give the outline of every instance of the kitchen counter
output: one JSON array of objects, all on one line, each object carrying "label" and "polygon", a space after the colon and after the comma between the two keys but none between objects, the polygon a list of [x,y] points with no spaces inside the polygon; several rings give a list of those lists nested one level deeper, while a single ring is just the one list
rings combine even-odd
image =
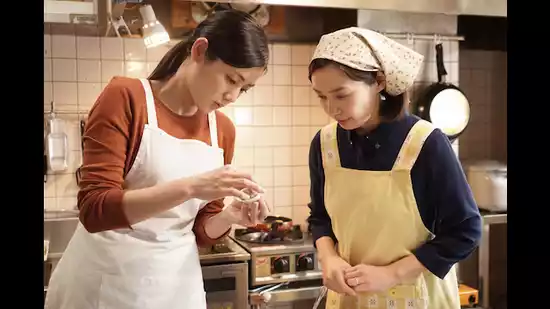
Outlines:
[{"label": "kitchen counter", "polygon": [[54,222],[63,221],[78,220],[79,218],[79,211],[77,210],[45,210],[44,213],[44,221],[47,222]]},{"label": "kitchen counter", "polygon": [[507,224],[507,212],[498,212],[480,211],[483,220],[482,235],[479,246],[478,259],[478,279],[481,305],[488,309],[490,297],[489,295],[490,257],[490,234],[491,226],[495,224]]},{"label": "kitchen counter", "polygon": [[482,223],[487,224],[496,224],[507,223],[507,212],[493,212],[481,210],[480,213],[484,222]]}]

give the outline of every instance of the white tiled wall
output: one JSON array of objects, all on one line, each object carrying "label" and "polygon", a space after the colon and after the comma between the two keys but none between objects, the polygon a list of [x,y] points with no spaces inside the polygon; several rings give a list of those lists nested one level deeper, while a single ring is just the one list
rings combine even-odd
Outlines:
[{"label": "white tiled wall", "polygon": [[[309,190],[308,149],[312,137],[328,120],[311,89],[307,77],[307,67],[314,47],[310,45],[286,44],[273,44],[271,61],[268,72],[253,89],[242,96],[237,102],[223,110],[234,122],[237,128],[237,138],[234,165],[251,172],[267,191],[267,199],[274,207],[276,214],[291,217],[298,222],[303,222],[308,214]],[[67,111],[88,111],[101,90],[113,75],[144,77],[150,73],[169,46],[146,50],[140,39],[81,37],[69,35],[45,35],[44,66],[45,110],[49,110],[49,104],[53,99],[56,109]],[[81,162],[80,141],[78,121],[82,116],[75,115],[60,115],[68,120],[71,152],[71,168],[65,173],[51,174],[46,185],[46,208],[71,208],[75,206],[77,189],[74,172]],[[436,80],[432,41],[416,41],[411,46],[427,55],[426,65],[416,87],[421,87]],[[458,51],[456,43],[445,42],[448,51],[447,66],[451,81],[458,82]]]}]

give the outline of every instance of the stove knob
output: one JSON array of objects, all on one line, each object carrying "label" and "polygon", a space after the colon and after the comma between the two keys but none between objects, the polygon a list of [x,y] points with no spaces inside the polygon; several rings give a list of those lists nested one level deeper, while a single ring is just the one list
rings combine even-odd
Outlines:
[{"label": "stove knob", "polygon": [[303,257],[299,257],[297,264],[297,271],[304,271],[313,270],[314,268],[314,262],[311,256],[301,256]]},{"label": "stove knob", "polygon": [[288,260],[283,258],[278,258],[280,259],[276,259],[273,263],[273,269],[275,272],[276,273],[285,273],[290,271],[289,265],[289,261]]}]

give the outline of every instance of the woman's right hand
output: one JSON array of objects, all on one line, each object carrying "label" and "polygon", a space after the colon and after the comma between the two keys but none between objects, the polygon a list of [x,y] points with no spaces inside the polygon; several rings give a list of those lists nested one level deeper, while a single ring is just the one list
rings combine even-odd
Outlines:
[{"label": "woman's right hand", "polygon": [[323,258],[321,263],[323,276],[323,284],[329,289],[339,294],[351,295],[355,296],[355,291],[349,286],[347,284],[344,277],[344,270],[350,268],[352,266],[339,256],[337,255],[331,255]]},{"label": "woman's right hand", "polygon": [[256,183],[252,180],[252,176],[250,174],[238,171],[230,165],[226,165],[224,166],[192,177],[187,179],[188,180],[190,195],[194,198],[210,201],[231,196],[243,199],[248,199],[249,196],[240,190],[247,189],[257,193],[264,193],[264,190]]}]

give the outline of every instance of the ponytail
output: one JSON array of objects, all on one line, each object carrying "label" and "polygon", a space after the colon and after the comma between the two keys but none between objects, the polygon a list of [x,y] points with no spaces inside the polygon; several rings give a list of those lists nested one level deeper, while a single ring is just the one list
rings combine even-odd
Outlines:
[{"label": "ponytail", "polygon": [[191,53],[191,49],[194,43],[197,39],[202,37],[207,39],[209,43],[206,53],[207,60],[220,60],[233,67],[240,68],[265,68],[268,62],[269,52],[267,36],[262,27],[249,14],[236,10],[227,10],[214,13],[203,21],[193,30],[188,33],[185,39],[179,42],[166,53],[149,77],[150,80],[163,80],[169,78],[176,73],[180,66]]}]

